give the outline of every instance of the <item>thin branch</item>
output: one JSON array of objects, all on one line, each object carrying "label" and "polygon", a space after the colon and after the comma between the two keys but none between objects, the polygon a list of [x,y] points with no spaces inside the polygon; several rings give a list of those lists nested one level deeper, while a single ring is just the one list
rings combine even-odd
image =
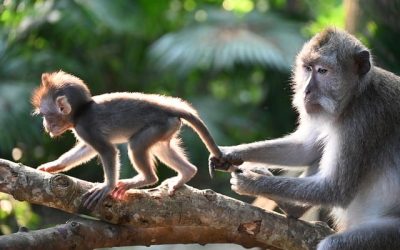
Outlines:
[{"label": "thin branch", "polygon": [[[71,213],[86,213],[108,222],[120,225],[130,225],[129,227],[113,226],[122,230],[118,237],[127,237],[126,242],[132,245],[142,245],[176,243],[235,243],[247,247],[255,247],[285,249],[314,249],[321,239],[332,233],[332,230],[320,223],[312,223],[287,218],[279,214],[261,209],[217,193],[211,190],[199,190],[186,186],[178,190],[172,197],[168,196],[167,187],[161,186],[155,189],[141,190],[131,190],[125,200],[115,200],[109,197],[91,213],[81,208],[81,196],[94,185],[91,183],[60,174],[53,175],[30,168],[23,165],[0,159],[0,191],[11,194],[17,199],[56,208]],[[87,241],[93,237],[102,237],[103,233],[90,234],[88,229],[79,235]],[[102,223],[99,227],[90,224],[89,229],[102,231]],[[7,236],[2,236],[0,240],[0,246]],[[57,242],[55,234],[49,234],[54,236],[52,242]],[[111,246],[99,244],[95,247]],[[69,227],[64,225],[49,230],[55,230],[59,227]],[[36,232],[48,232],[40,230]]]},{"label": "thin branch", "polygon": [[[24,232],[20,232],[13,234],[4,236],[0,236],[0,249],[6,250],[27,249],[55,249],[59,250],[76,249],[90,249],[120,246],[143,245],[148,246],[162,244],[172,244],[177,242],[177,234],[181,238],[178,243],[183,244],[196,243],[203,244],[212,243],[241,242],[242,240],[246,241],[241,235],[237,234],[233,235],[226,231],[209,227],[195,226],[178,226],[149,228],[126,225],[116,225],[101,221],[78,217],[70,220],[65,224],[46,229]],[[271,250],[277,250],[277,248],[267,247]]]}]

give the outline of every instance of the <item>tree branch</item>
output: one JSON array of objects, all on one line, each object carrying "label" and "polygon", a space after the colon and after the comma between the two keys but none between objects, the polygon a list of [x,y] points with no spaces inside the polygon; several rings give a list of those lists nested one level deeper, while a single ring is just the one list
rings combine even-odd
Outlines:
[{"label": "tree branch", "polygon": [[[117,225],[85,218],[76,217],[65,224],[46,229],[27,232],[20,232],[13,234],[4,236],[0,236],[0,249],[6,250],[27,249],[56,249],[60,250],[77,249],[90,249],[120,246],[145,245],[146,246],[162,244],[171,244],[178,243],[182,244],[197,243],[201,244],[214,243],[232,243],[249,241],[246,238],[236,234],[233,235],[223,229],[216,229],[211,227],[193,226],[183,226],[157,227],[152,228],[129,226],[131,225]],[[277,250],[276,248],[268,246],[268,249]]]},{"label": "tree branch", "polygon": [[[88,248],[112,246],[133,245],[149,245],[175,243],[235,243],[247,247],[256,247],[282,249],[314,249],[320,240],[334,231],[320,223],[311,223],[287,218],[279,214],[261,209],[217,193],[211,190],[199,190],[186,186],[178,190],[172,197],[168,195],[167,189],[164,185],[154,189],[142,190],[130,190],[125,200],[115,200],[109,197],[92,212],[86,211],[80,206],[82,194],[89,190],[95,184],[60,174],[54,175],[36,170],[10,161],[0,159],[0,191],[11,194],[17,199],[56,208],[67,212],[88,214],[117,225],[112,225],[98,221],[79,220],[52,228],[0,237],[0,248],[8,242],[23,242],[19,237],[24,236],[32,240],[36,238],[31,235],[38,234],[43,236],[48,247],[50,243],[63,245],[76,243],[75,235],[83,239],[82,247],[93,243]],[[29,248],[38,245],[31,242]]]}]

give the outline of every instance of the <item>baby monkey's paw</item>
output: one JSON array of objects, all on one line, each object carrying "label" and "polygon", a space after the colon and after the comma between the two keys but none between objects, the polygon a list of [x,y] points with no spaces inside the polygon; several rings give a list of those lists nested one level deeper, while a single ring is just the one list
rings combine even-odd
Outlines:
[{"label": "baby monkey's paw", "polygon": [[172,177],[165,180],[159,185],[161,186],[166,185],[168,188],[168,194],[169,196],[173,196],[175,193],[175,191],[181,187],[191,179],[191,176],[186,177],[180,176],[174,176],[176,177]]},{"label": "baby monkey's paw", "polygon": [[90,210],[93,210],[98,204],[102,203],[107,196],[109,194],[110,194],[114,187],[106,184],[104,183],[100,183],[102,184],[98,184],[83,195],[82,200],[83,203],[82,206]]},{"label": "baby monkey's paw", "polygon": [[137,182],[131,179],[124,179],[126,180],[122,180],[118,181],[116,186],[113,190],[111,194],[113,198],[120,200],[124,200],[126,197],[126,192],[130,189],[135,187]]}]

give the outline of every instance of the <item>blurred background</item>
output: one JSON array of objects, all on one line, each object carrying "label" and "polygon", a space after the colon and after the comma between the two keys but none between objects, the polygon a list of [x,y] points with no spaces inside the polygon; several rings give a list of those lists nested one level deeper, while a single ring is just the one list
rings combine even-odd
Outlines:
[{"label": "blurred background", "polygon": [[[345,29],[354,34],[372,49],[376,64],[396,73],[400,73],[399,21],[400,1],[366,0],[206,0],[120,1],[98,0],[4,0],[0,2],[0,157],[34,167],[56,158],[74,145],[75,139],[70,133],[53,140],[43,132],[40,117],[31,116],[30,91],[39,84],[42,73],[61,69],[82,78],[89,86],[93,94],[117,91],[132,91],[178,96],[191,102],[197,109],[219,145],[232,145],[281,136],[292,131],[296,124],[296,115],[290,105],[290,76],[294,58],[304,42],[325,27],[336,26]],[[16,231],[19,226],[26,226],[33,229],[64,222],[70,215],[16,201],[4,194],[0,194],[0,234],[7,234]],[[242,200],[251,201],[230,191],[229,174],[220,173],[211,181],[208,175],[208,153],[196,134],[187,127],[182,132],[185,147],[191,160],[199,169],[199,173],[189,184],[199,189],[210,188],[216,191]],[[98,161],[94,160],[84,165],[66,173],[90,181],[102,181],[103,171]],[[121,146],[121,177],[126,178],[135,174],[128,160],[125,147]],[[161,180],[173,176],[174,172],[161,165],[157,168]]]}]

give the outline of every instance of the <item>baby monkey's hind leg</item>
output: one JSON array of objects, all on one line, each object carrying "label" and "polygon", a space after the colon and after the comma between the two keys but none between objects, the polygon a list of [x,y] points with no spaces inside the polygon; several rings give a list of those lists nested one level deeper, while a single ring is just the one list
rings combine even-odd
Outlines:
[{"label": "baby monkey's hind leg", "polygon": [[180,145],[181,143],[179,138],[174,135],[169,141],[164,141],[157,144],[154,149],[154,153],[158,159],[178,173],[178,175],[168,179],[164,181],[168,186],[168,192],[171,196],[175,191],[177,189],[182,186],[190,180],[197,173],[197,168],[192,164],[188,160],[186,156],[184,151]]},{"label": "baby monkey's hind leg", "polygon": [[134,177],[130,179],[126,179],[118,181],[117,186],[112,193],[115,198],[122,198],[127,190],[133,188],[138,188],[152,185],[158,182],[158,178],[155,171],[154,161],[151,148],[156,144],[169,138],[179,129],[181,123],[179,119],[175,118],[169,118],[165,124],[158,124],[145,128],[134,135],[128,143],[128,152],[130,160],[138,174]]}]

